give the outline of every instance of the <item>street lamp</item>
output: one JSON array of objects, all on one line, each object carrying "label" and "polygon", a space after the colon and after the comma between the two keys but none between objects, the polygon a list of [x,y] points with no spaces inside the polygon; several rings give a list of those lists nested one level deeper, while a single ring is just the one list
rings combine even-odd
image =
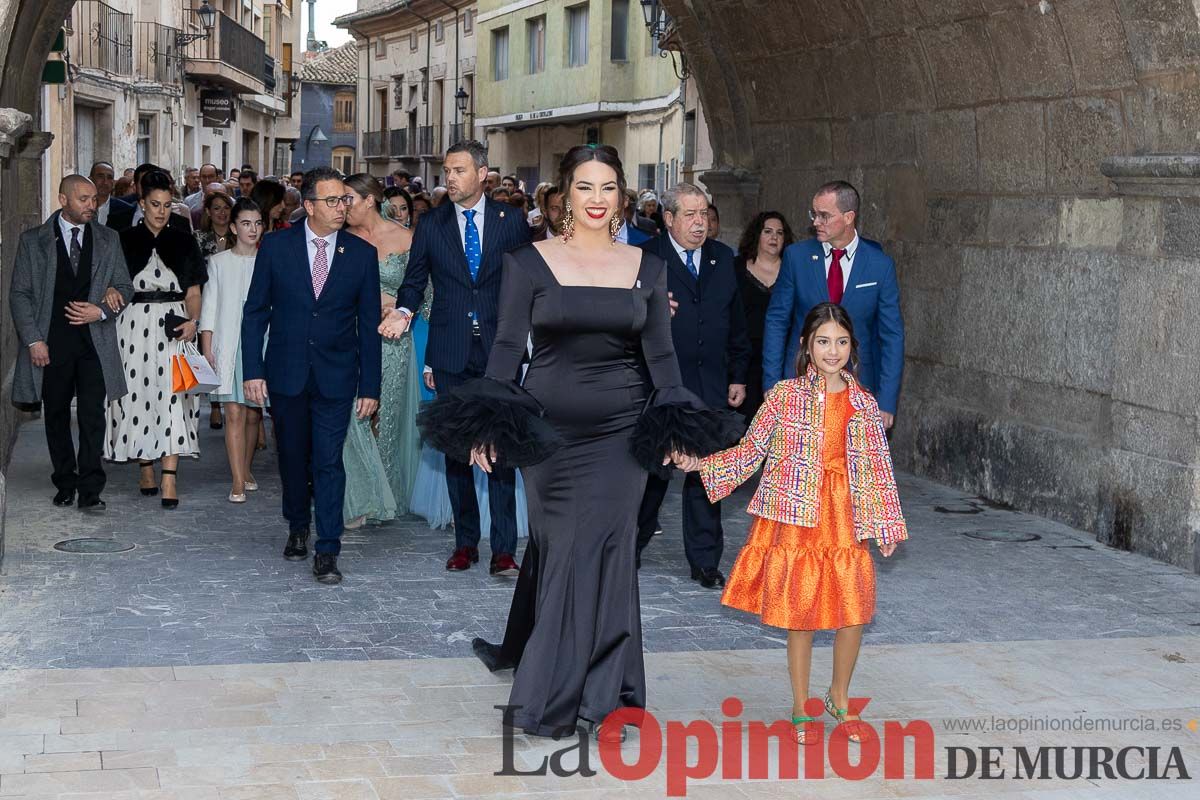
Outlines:
[{"label": "street lamp", "polygon": [[670,17],[661,6],[660,0],[640,0],[645,24],[651,37],[655,41],[660,57],[667,58],[669,51],[680,50],[680,64],[676,67],[672,56],[672,63],[678,77],[682,80],[689,78],[691,73],[686,58],[678,41],[675,37],[675,29]]},{"label": "street lamp", "polygon": [[455,97],[457,109],[459,113],[464,115],[467,109],[469,96],[463,87],[459,86],[454,96]]},{"label": "street lamp", "polygon": [[215,26],[217,13],[209,4],[209,0],[202,0],[201,6],[194,11],[199,18],[203,33],[180,33],[176,35],[176,48],[181,48],[195,41],[209,38]]}]

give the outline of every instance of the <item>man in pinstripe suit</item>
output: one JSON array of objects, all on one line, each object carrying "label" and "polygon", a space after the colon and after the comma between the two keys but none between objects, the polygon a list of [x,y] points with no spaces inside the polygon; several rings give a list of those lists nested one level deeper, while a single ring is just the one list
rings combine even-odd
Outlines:
[{"label": "man in pinstripe suit", "polygon": [[[397,309],[389,314],[380,330],[393,339],[407,331],[413,310],[420,307],[428,280],[434,285],[426,363],[432,370],[437,391],[448,391],[466,381],[483,375],[497,327],[502,254],[531,240],[524,214],[514,213],[512,207],[486,199],[483,189],[487,173],[487,148],[475,140],[457,143],[446,152],[444,167],[448,202],[425,212],[415,232],[404,281],[397,297]],[[456,548],[447,563],[447,570],[463,571],[479,560],[478,543],[482,534],[471,465],[446,459],[447,482],[455,520]],[[513,557],[517,542],[515,510],[515,475],[513,469],[494,469],[489,476],[491,574],[514,576],[520,571]]]}]

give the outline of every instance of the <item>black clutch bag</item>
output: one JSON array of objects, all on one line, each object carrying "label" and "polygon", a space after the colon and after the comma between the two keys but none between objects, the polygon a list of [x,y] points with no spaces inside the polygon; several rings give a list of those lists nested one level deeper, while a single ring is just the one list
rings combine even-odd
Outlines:
[{"label": "black clutch bag", "polygon": [[177,327],[189,321],[188,318],[179,315],[172,311],[168,311],[162,321],[166,335],[168,339],[176,339],[181,337],[182,332],[177,330]]}]

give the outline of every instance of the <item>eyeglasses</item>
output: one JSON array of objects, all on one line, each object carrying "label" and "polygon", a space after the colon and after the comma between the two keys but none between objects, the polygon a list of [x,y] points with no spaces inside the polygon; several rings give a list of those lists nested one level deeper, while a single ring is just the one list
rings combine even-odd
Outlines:
[{"label": "eyeglasses", "polygon": [[819,212],[810,209],[808,213],[809,220],[815,223],[819,222],[823,224],[827,224],[836,216],[840,215],[845,212],[838,212],[834,213],[826,212]]},{"label": "eyeglasses", "polygon": [[335,208],[339,205],[345,204],[348,207],[352,205],[354,201],[353,195],[348,194],[341,196],[315,197],[310,201],[315,203],[322,200],[328,208]]}]

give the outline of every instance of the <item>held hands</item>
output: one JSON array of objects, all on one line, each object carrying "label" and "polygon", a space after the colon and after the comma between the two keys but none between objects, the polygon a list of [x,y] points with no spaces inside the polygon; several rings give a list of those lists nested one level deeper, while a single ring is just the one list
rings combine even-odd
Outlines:
[{"label": "held hands", "polygon": [[736,409],[742,405],[746,398],[746,384],[731,384],[728,388],[728,394],[727,401],[729,406]]},{"label": "held hands", "polygon": [[356,409],[358,420],[366,420],[373,416],[379,408],[379,400],[371,398],[358,398]]},{"label": "held hands", "polygon": [[492,473],[492,468],[497,458],[496,450],[494,446],[488,446],[486,449],[482,446],[477,446],[471,450],[471,464],[478,467],[488,474]]},{"label": "held hands", "polygon": [[398,339],[408,332],[411,321],[411,315],[397,309],[394,309],[389,312],[380,325],[378,331],[384,337],[390,339]]},{"label": "held hands", "polygon": [[678,452],[673,452],[663,460],[663,466],[673,463],[675,467],[684,472],[693,472],[699,470],[702,459],[698,457],[686,455]]},{"label": "held hands", "polygon": [[243,381],[243,392],[246,399],[252,403],[261,406],[265,406],[268,395],[268,391],[266,381],[262,379],[255,379]]},{"label": "held hands", "polygon": [[103,313],[99,306],[91,303],[80,301],[75,301],[68,304],[65,308],[65,314],[68,321],[72,325],[82,325],[89,324],[100,321],[103,317]]},{"label": "held hands", "polygon": [[119,313],[125,304],[124,297],[114,288],[110,287],[106,291],[103,302],[113,313]]},{"label": "held hands", "polygon": [[37,342],[29,347],[32,365],[36,367],[44,367],[50,364],[50,359],[48,347],[45,342]]}]

